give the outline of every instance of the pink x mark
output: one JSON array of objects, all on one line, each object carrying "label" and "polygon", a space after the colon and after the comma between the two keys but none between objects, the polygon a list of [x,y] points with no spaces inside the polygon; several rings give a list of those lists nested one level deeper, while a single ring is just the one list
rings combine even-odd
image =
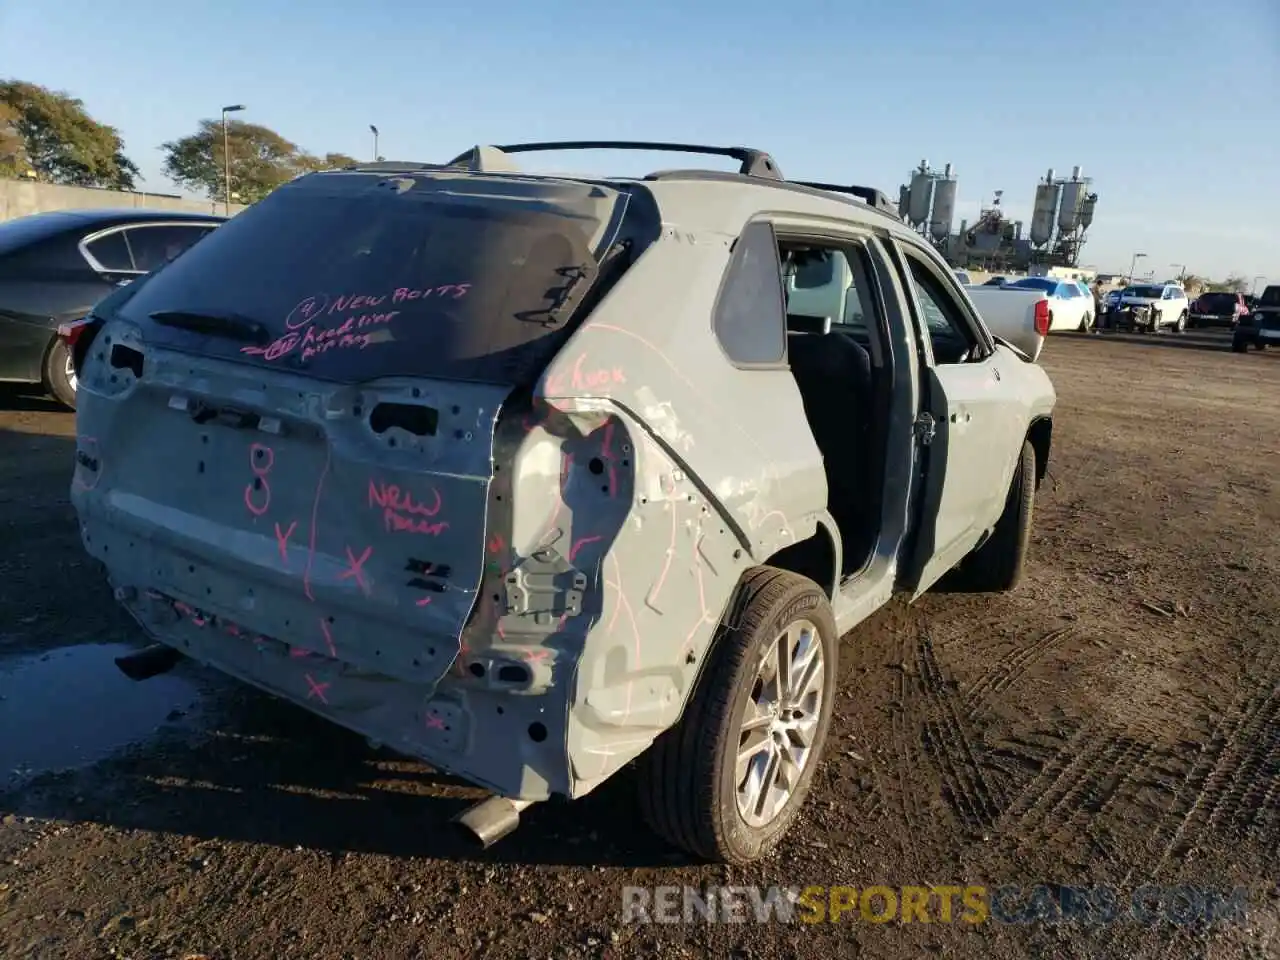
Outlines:
[{"label": "pink x mark", "polygon": [[337,579],[343,580],[354,576],[361,590],[367,595],[370,591],[363,572],[363,566],[372,554],[372,546],[367,546],[357,560],[349,546],[345,548],[349,566],[345,571],[338,575]]},{"label": "pink x mark", "polygon": [[309,688],[307,699],[311,699],[314,695],[323,703],[328,703],[324,693],[332,684],[329,682],[317,683],[310,674],[305,674],[304,676]]},{"label": "pink x mark", "polygon": [[526,661],[531,664],[536,663],[541,663],[547,659],[550,655],[551,651],[546,649],[538,649],[536,650],[526,651],[525,656]]},{"label": "pink x mark", "polygon": [[429,713],[426,717],[426,728],[431,729],[445,730],[444,718],[434,713]]}]

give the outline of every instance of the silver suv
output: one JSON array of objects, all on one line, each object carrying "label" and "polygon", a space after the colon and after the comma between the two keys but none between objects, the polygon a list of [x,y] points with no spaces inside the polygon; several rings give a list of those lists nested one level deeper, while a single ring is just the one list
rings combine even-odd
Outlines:
[{"label": "silver suv", "polygon": [[[73,495],[87,550],[104,564],[119,600],[158,644],[120,663],[136,679],[157,674],[184,654],[495,792],[461,820],[486,845],[516,827],[522,808],[554,795],[578,799],[636,759],[646,819],[669,841],[703,856],[743,864],[771,851],[797,815],[818,765],[836,694],[839,639],[900,590],[915,599],[948,571],[961,588],[1010,590],[1024,567],[1035,491],[1047,467],[1055,393],[1043,369],[989,332],[950,268],[875,189],[785,181],[769,155],[743,148],[585,142],[476,148],[447,164],[383,163],[309,174],[282,186],[166,267],[113,294],[69,333],[81,380]],[[730,155],[741,171],[675,170],[638,178],[552,176],[519,172],[517,153],[598,146]]]}]

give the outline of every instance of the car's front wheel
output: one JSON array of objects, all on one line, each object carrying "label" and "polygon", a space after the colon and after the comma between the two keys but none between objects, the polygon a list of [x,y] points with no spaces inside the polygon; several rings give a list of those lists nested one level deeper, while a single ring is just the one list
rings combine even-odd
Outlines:
[{"label": "car's front wheel", "polygon": [[640,760],[641,811],[654,831],[672,844],[710,860],[742,865],[759,859],[775,848],[793,823],[810,788],[830,721],[837,675],[838,635],[827,596],[815,582],[789,571],[761,565],[744,575],[708,654],[709,659],[678,724],[662,734]]},{"label": "car's front wheel", "polygon": [[70,351],[60,339],[54,341],[46,356],[44,376],[44,386],[59,402],[71,409],[76,409],[77,378]]},{"label": "car's front wheel", "polygon": [[1182,312],[1179,316],[1174,325],[1175,332],[1181,333],[1186,329],[1188,316],[1186,312]]}]

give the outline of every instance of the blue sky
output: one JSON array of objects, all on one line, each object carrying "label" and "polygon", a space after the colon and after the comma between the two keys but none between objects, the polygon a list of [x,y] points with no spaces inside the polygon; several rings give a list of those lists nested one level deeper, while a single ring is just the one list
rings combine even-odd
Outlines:
[{"label": "blue sky", "polygon": [[[959,179],[958,216],[971,218],[998,188],[1010,213],[1028,219],[1036,181],[1052,166],[1062,175],[1079,163],[1101,197],[1082,262],[1107,271],[1125,270],[1135,249],[1162,278],[1184,264],[1197,273],[1280,276],[1280,7],[1274,0],[1082,0],[1051,5],[936,0],[783,4],[751,0],[649,0],[645,3],[493,0],[470,7],[369,0],[121,0],[116,2],[0,0],[0,73],[65,90],[82,99],[96,118],[118,128],[152,190],[175,192],[160,172],[159,143],[185,135],[225,104],[246,103],[245,119],[268,125],[310,151],[371,155],[371,122],[381,130],[380,152],[392,159],[443,160],[478,142],[579,138],[634,138],[748,144],[770,150],[789,177],[872,184],[894,197],[915,163],[954,163]],[[601,156],[596,166],[620,175],[671,164],[671,158]]]}]

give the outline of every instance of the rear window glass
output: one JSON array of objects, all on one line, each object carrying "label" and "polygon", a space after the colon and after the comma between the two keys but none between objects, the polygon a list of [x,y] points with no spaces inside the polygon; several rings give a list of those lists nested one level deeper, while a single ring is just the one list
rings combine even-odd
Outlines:
[{"label": "rear window glass", "polygon": [[1280,305],[1280,286],[1268,286],[1262,294],[1259,300],[1259,304],[1270,305]]},{"label": "rear window glass", "polygon": [[1133,286],[1125,289],[1123,295],[1127,297],[1131,297],[1147,299],[1159,299],[1163,296],[1164,288],[1159,286]]},{"label": "rear window glass", "polygon": [[1050,293],[1057,291],[1059,285],[1056,281],[1038,278],[1022,278],[1011,283],[1007,286],[1017,289],[1028,289],[1041,290]]},{"label": "rear window glass", "polygon": [[1201,298],[1201,302],[1207,306],[1220,306],[1224,307],[1233,305],[1237,302],[1238,298],[1237,294],[1223,293],[1206,293]]},{"label": "rear window glass", "polygon": [[[570,312],[594,279],[599,255],[622,205],[618,191],[586,184],[438,174],[395,178],[356,173],[312,175],[293,181],[227,222],[151,278],[117,308],[120,316],[141,324],[149,342],[348,383],[387,376],[423,376],[523,384],[544,366],[559,345]],[[228,334],[197,332],[148,319],[159,312],[231,318]],[[247,340],[244,320],[261,325],[266,335]]]}]

